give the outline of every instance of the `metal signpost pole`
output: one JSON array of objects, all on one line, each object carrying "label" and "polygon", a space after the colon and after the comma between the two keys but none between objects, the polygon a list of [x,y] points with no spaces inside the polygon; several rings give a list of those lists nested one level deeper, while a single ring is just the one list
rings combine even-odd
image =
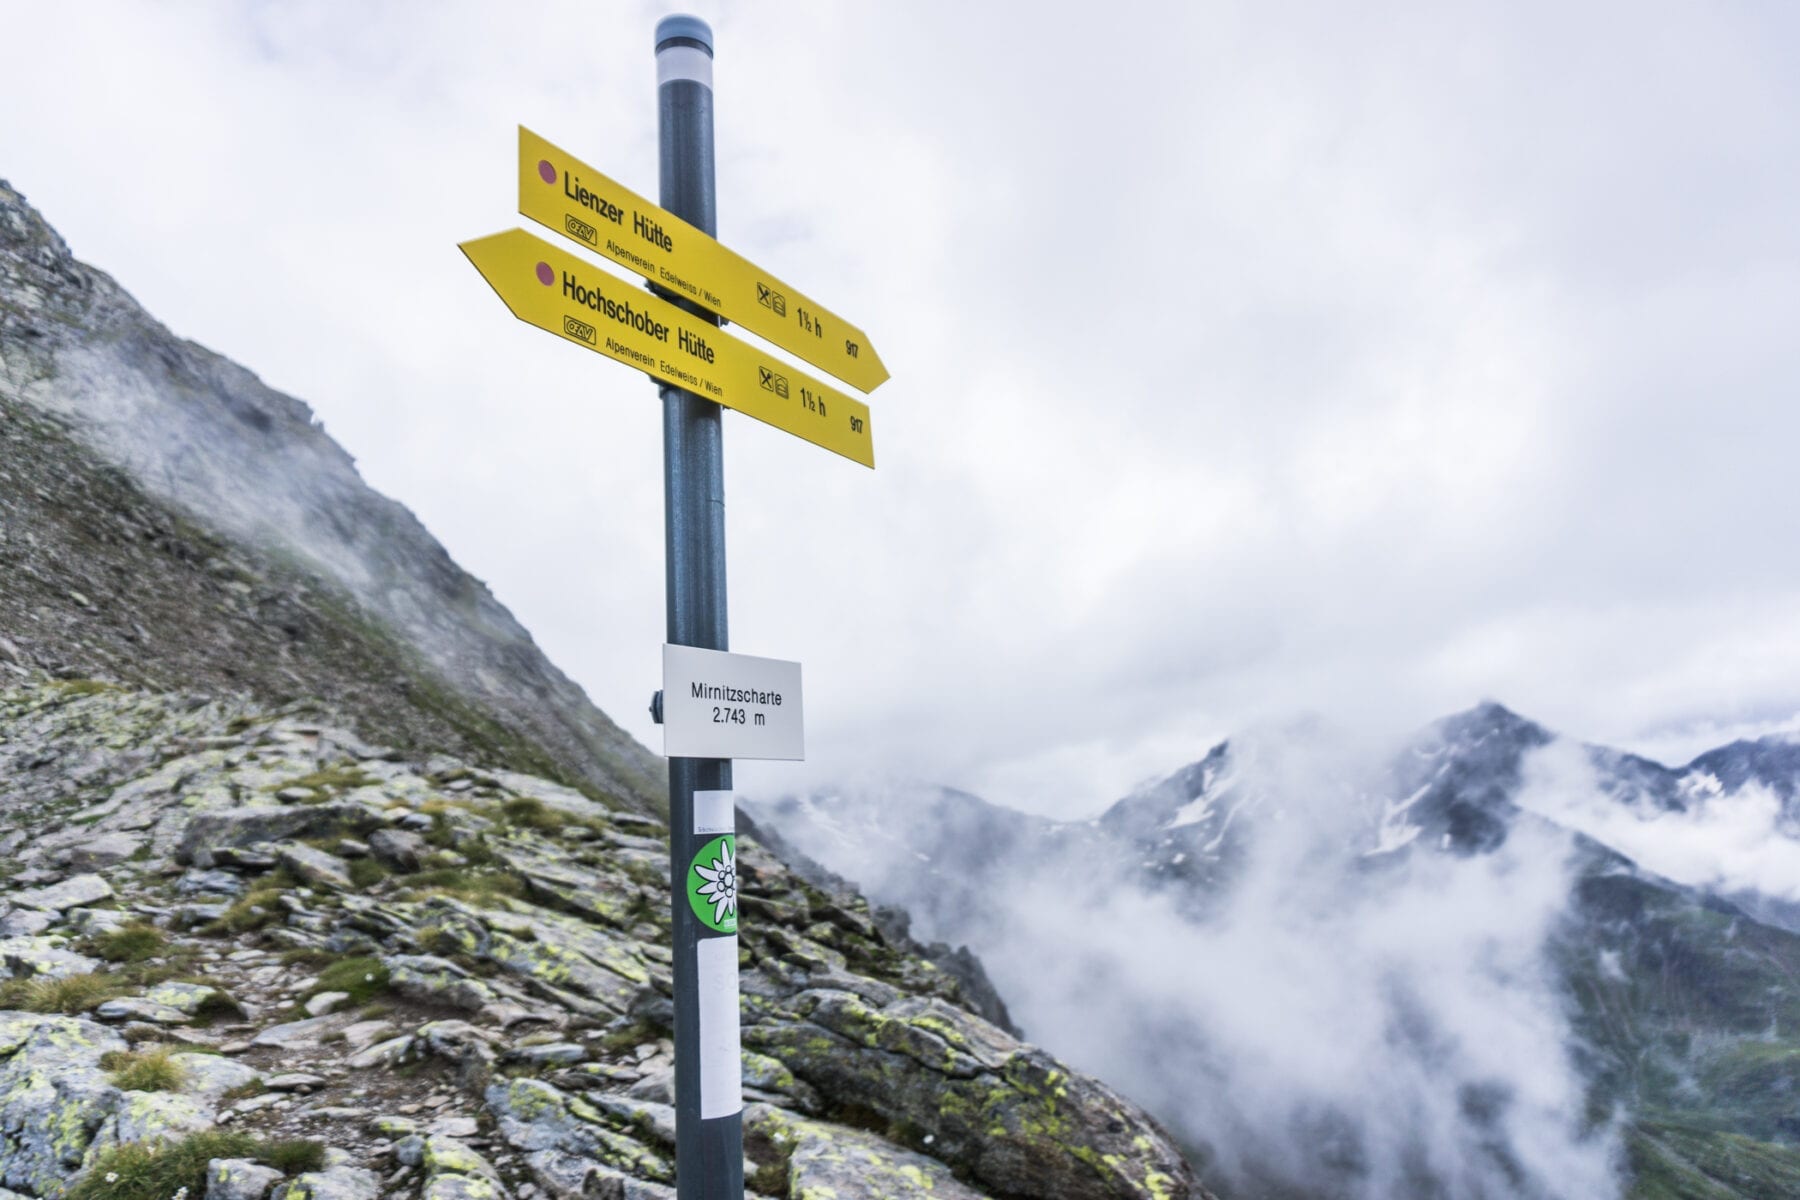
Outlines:
[{"label": "metal signpost pole", "polygon": [[[722,1090],[735,1097],[738,1062],[729,1063],[732,1087],[701,1076],[709,1048],[717,1058],[721,1030],[702,1030],[703,1006],[716,1025],[722,996],[704,1006],[702,996],[708,968],[730,970],[730,1051],[736,1050],[736,936],[707,927],[689,897],[689,874],[697,852],[711,837],[696,834],[695,792],[729,792],[732,785],[729,759],[669,758],[670,868],[675,1025],[677,1140],[677,1190],[680,1200],[743,1200],[742,1117],[737,1104],[728,1115],[708,1115],[702,1101],[721,1107],[713,1097]],[[728,649],[721,406],[681,389],[660,387],[664,410],[666,595],[668,643],[722,651]],[[658,23],[655,36],[658,76],[661,206],[710,235],[716,234],[711,70],[713,51],[711,27],[694,16],[669,16]],[[671,294],[674,302],[716,325],[717,318]],[[707,941],[730,943],[705,948]]]}]

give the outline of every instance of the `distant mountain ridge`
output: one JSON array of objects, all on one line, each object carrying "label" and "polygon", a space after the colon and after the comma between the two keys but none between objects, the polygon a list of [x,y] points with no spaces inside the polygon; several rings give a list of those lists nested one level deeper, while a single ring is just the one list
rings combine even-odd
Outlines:
[{"label": "distant mountain ridge", "polygon": [[654,813],[664,807],[662,762],[611,721],[552,663],[484,584],[468,575],[405,507],[371,490],[303,402],[264,386],[250,371],[166,330],[106,274],[75,259],[62,239],[15,189],[0,181],[0,562],[0,661],[128,681],[250,692],[266,703],[316,695],[357,713],[377,735],[410,747],[461,750],[578,785],[628,808]]},{"label": "distant mountain ridge", "polygon": [[[1182,1113],[1180,1098],[1230,1060],[1202,1009],[1148,991],[1132,977],[1133,943],[1238,947],[1247,958],[1217,964],[1225,972],[1255,968],[1260,944],[1218,934],[1252,902],[1284,907],[1341,872],[1350,890],[1303,921],[1329,928],[1362,905],[1377,914],[1404,905],[1429,930],[1431,904],[1457,905],[1454,881],[1510,855],[1517,863],[1489,871],[1502,890],[1550,846],[1566,846],[1570,886],[1537,954],[1560,997],[1566,1054],[1583,1081],[1592,1113],[1629,1113],[1620,1151],[1630,1197],[1755,1200],[1800,1194],[1800,915],[1792,897],[1710,876],[1692,863],[1717,826],[1734,833],[1720,845],[1800,850],[1794,800],[1800,789],[1800,747],[1782,736],[1730,743],[1674,768],[1610,748],[1573,742],[1491,701],[1435,722],[1376,763],[1355,768],[1317,747],[1331,740],[1321,727],[1259,732],[1217,744],[1206,756],[1118,800],[1090,821],[1055,822],[999,808],[968,794],[922,786],[881,793],[821,793],[750,804],[758,820],[877,900],[910,911],[923,937],[966,943],[983,958],[1024,1032],[1073,1055],[1084,1042],[1098,1047],[1085,1065],[1118,1079],[1189,1140],[1200,1160],[1241,1134]],[[1098,1039],[1029,997],[1038,961],[1090,962],[1067,978],[1092,981],[1085,1007],[1147,1030],[1141,1038]],[[1254,1160],[1206,1176],[1222,1197],[1313,1197],[1325,1163],[1294,1170]],[[1295,885],[1269,894],[1269,839],[1293,843],[1280,868]],[[1439,1193],[1423,1182],[1397,1196],[1506,1195],[1467,1184]],[[1552,1182],[1520,1187],[1516,1195],[1575,1197]],[[1749,820],[1769,823],[1760,842],[1735,828]],[[1531,905],[1534,893],[1521,882],[1518,903]],[[1063,906],[1041,921],[1045,901]]]}]

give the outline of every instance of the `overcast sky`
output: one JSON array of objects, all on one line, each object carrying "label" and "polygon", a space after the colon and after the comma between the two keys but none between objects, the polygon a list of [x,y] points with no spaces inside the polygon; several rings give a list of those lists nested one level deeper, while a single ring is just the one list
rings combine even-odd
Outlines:
[{"label": "overcast sky", "polygon": [[[1800,64],[1800,9],[1786,3],[802,3],[721,0],[688,7],[715,25],[720,239],[863,326],[893,375],[871,399],[878,469],[871,472],[746,418],[726,417],[732,647],[805,663],[808,764],[739,766],[739,786],[768,792],[873,772],[955,784],[1028,810],[1083,814],[1249,723],[1308,710],[1396,730],[1491,697],[1569,733],[1680,757],[1739,731],[1794,724],[1800,709]],[[409,505],[606,711],[658,748],[644,705],[658,682],[663,625],[659,410],[648,379],[511,319],[455,243],[516,225],[515,126],[521,122],[653,198],[657,180],[653,24],[671,8],[635,3],[1,3],[0,169],[90,262],[112,273],[165,323],[311,403],[374,486]]]}]

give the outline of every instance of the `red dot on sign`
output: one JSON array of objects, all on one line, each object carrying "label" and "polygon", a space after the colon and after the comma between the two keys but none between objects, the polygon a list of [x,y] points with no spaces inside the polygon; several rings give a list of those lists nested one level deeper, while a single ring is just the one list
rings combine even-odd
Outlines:
[{"label": "red dot on sign", "polygon": [[536,267],[536,275],[539,282],[545,286],[552,285],[555,277],[552,268],[546,262],[539,262]]},{"label": "red dot on sign", "polygon": [[554,183],[557,177],[556,168],[547,160],[540,160],[538,167],[540,178],[547,184]]}]

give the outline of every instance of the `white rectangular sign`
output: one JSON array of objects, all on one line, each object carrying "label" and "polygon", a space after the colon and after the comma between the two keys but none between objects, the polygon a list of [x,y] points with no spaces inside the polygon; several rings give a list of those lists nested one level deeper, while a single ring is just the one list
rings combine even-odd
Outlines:
[{"label": "white rectangular sign", "polygon": [[664,644],[663,721],[666,757],[804,760],[804,747],[800,664],[685,646]]}]

